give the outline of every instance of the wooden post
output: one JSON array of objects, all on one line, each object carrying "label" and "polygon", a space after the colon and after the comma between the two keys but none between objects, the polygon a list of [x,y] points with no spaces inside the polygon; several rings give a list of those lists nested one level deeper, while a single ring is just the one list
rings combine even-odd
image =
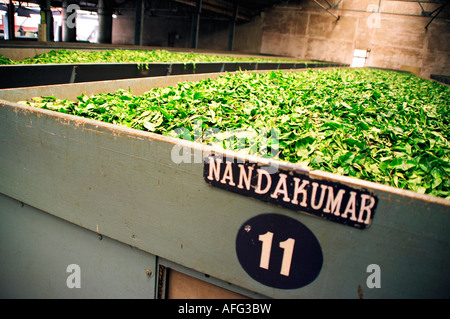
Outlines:
[{"label": "wooden post", "polygon": [[202,0],[197,0],[196,8],[194,13],[193,14],[192,22],[191,35],[191,48],[197,48],[198,46],[199,29],[201,10],[202,4]]},{"label": "wooden post", "polygon": [[8,5],[7,18],[7,23],[6,25],[8,29],[5,33],[6,36],[7,34],[8,40],[14,40],[15,38],[15,27],[14,8],[14,4],[12,0],[10,0]]},{"label": "wooden post", "polygon": [[76,10],[73,1],[69,0],[63,0],[62,5],[62,42],[76,42]]},{"label": "wooden post", "polygon": [[228,45],[228,49],[229,51],[233,51],[234,45],[235,30],[237,19],[237,18],[239,7],[237,3],[235,3],[234,6],[234,12],[232,17],[230,21],[229,30]]},{"label": "wooden post", "polygon": [[136,10],[135,29],[135,33],[134,44],[137,45],[142,45],[143,39],[143,28],[144,24],[145,8],[145,2],[142,0],[138,0],[140,1],[136,1]]},{"label": "wooden post", "polygon": [[97,9],[98,16],[99,28],[98,43],[112,43],[112,12],[109,0],[98,0],[98,11]]}]

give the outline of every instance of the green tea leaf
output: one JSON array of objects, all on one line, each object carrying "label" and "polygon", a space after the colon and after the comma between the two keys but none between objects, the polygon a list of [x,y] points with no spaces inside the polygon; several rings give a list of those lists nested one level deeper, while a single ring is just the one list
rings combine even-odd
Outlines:
[{"label": "green tea leaf", "polygon": [[[155,88],[137,97],[125,90],[92,96],[81,95],[76,101],[61,100],[56,97],[38,97],[27,102],[31,105],[171,136],[181,136],[172,132],[178,129],[187,130],[189,139],[204,143],[210,143],[259,156],[268,156],[272,147],[280,160],[307,165],[311,168],[354,177],[445,198],[450,197],[450,87],[407,74],[370,69],[330,69],[326,70],[308,70],[299,73],[276,71],[264,73],[239,72],[235,74],[225,74],[214,80],[208,79],[197,82],[183,82],[168,88]],[[253,132],[262,132],[266,134],[273,130],[278,132],[278,146],[269,138],[263,139],[261,134],[254,137]],[[165,54],[159,51],[155,56]]]}]

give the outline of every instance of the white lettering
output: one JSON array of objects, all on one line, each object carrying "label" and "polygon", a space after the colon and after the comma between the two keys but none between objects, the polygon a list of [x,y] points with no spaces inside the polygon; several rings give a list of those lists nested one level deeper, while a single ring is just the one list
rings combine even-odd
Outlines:
[{"label": "white lettering", "polygon": [[275,191],[271,194],[271,197],[275,199],[281,194],[283,194],[283,201],[288,202],[290,201],[290,198],[288,196],[288,192],[286,180],[287,176],[288,175],[280,173],[279,176],[279,180],[276,187]]},{"label": "white lettering", "polygon": [[366,11],[369,12],[375,12],[371,14],[370,14],[366,21],[368,28],[380,28],[381,26],[381,20],[380,7],[376,4],[369,4]]},{"label": "white lettering", "polygon": [[229,180],[229,185],[234,186],[235,186],[235,184],[233,180],[232,162],[227,161],[225,171],[223,177],[221,181],[222,184],[226,184],[226,180]]},{"label": "white lettering", "polygon": [[[284,173],[278,172],[274,177],[267,169],[267,165],[260,168],[254,164],[240,163],[238,159],[229,159],[212,155],[205,158],[205,180],[216,182],[243,190],[246,195],[258,198],[255,194],[270,196],[267,200],[291,208],[290,203],[303,207],[308,212],[323,217],[327,214],[330,214],[329,218],[339,222],[345,219],[352,221],[355,227],[364,227],[370,224],[373,216],[377,200],[373,195],[362,193],[356,190],[351,192],[348,188],[340,188],[337,184],[326,181],[316,180],[296,176],[293,172]],[[258,176],[253,176],[255,171]],[[336,220],[335,216],[340,218]]]},{"label": "white lettering", "polygon": [[344,212],[341,216],[343,218],[348,218],[348,214],[349,212],[352,216],[351,215],[350,220],[355,221],[357,221],[356,214],[356,192],[352,191],[350,193],[350,198],[348,202]]},{"label": "white lettering", "polygon": [[374,288],[381,288],[381,270],[379,265],[375,264],[371,264],[367,266],[366,272],[371,272],[371,275],[369,275],[366,281],[366,283],[367,287],[371,289]]},{"label": "white lettering", "polygon": [[[184,163],[191,163],[191,153],[189,148],[181,146],[182,145],[174,145],[174,146],[171,151],[171,157],[173,162],[177,164]],[[180,156],[180,152],[181,150],[181,154]]]},{"label": "white lettering", "polygon": [[233,303],[229,304],[225,303],[222,308],[222,309],[221,313],[234,314],[232,313],[247,314],[254,313],[252,314],[265,313],[270,313],[271,308],[271,304],[235,304]]},{"label": "white lettering", "polygon": [[[365,194],[361,194],[361,206],[359,214],[358,222],[360,223],[364,222],[365,224],[369,224],[371,216],[371,211],[373,207],[375,204],[375,200],[372,196]],[[365,220],[363,222],[363,214],[365,210],[367,212]],[[370,201],[369,205],[366,206],[366,200],[369,199]]]},{"label": "white lettering", "polygon": [[337,194],[335,198],[334,196],[334,192],[333,187],[329,186],[328,187],[328,195],[327,202],[326,206],[323,211],[325,213],[329,213],[333,214],[337,216],[340,216],[340,209],[342,201],[343,196],[346,190],[340,189]]},{"label": "white lettering", "polygon": [[[208,179],[211,180],[216,179],[214,180],[219,181],[220,177],[220,168],[222,161],[219,157],[215,161],[213,157],[209,157],[210,162],[209,165],[209,172]],[[216,164],[215,162],[217,162],[217,166]],[[213,175],[214,173],[214,177],[213,179]]]},{"label": "white lettering", "polygon": [[253,169],[253,167],[252,166],[248,166],[248,174],[245,173],[245,166],[242,164],[238,164],[239,168],[240,168],[239,181],[238,188],[243,189],[243,182],[245,182],[245,188],[248,190],[250,190],[251,184],[251,180]]},{"label": "white lettering", "polygon": [[188,305],[188,303],[187,303],[183,306],[179,306],[178,313],[183,314],[205,314],[207,318],[210,314],[211,314],[212,306],[202,306],[198,305],[196,306]]},{"label": "white lettering", "polygon": [[303,180],[303,181],[300,187],[299,186],[301,179],[296,177],[294,177],[295,184],[294,187],[294,193],[293,198],[291,203],[295,205],[298,205],[298,197],[300,193],[303,197],[300,206],[305,207],[307,207],[307,201],[306,203],[307,197],[307,191],[305,190],[305,186],[309,184],[309,180]]},{"label": "white lettering", "polygon": [[[266,170],[262,169],[257,169],[258,174],[257,187],[255,190],[255,193],[259,194],[263,194],[267,193],[270,189],[272,183],[271,176]],[[263,175],[266,176],[267,182],[267,184],[265,188],[263,189],[261,189],[262,185],[262,181]]]},{"label": "white lettering", "polygon": [[66,12],[69,13],[70,13],[67,17],[66,24],[68,28],[75,28],[76,26],[77,10],[80,10],[80,6],[76,4],[71,4],[67,6]]},{"label": "white lettering", "polygon": [[66,272],[71,273],[67,278],[66,283],[67,287],[71,289],[74,288],[81,288],[81,270],[79,265],[75,264],[71,264],[67,266],[66,271]]},{"label": "white lettering", "polygon": [[262,243],[262,246],[260,259],[260,263],[259,267],[265,269],[269,269],[269,264],[271,252],[272,242],[274,233],[273,233],[269,231],[264,234],[260,235],[259,236],[259,241],[263,242]]},{"label": "white lettering", "polygon": [[316,210],[318,210],[322,207],[324,199],[324,197],[327,187],[326,185],[321,185],[321,189],[322,189],[320,198],[318,204],[315,203],[316,194],[319,184],[313,181],[312,186],[311,203],[311,207]]}]

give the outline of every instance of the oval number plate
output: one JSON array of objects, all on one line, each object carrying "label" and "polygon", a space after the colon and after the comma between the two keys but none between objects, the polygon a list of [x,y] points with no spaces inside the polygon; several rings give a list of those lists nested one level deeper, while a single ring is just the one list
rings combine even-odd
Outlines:
[{"label": "oval number plate", "polygon": [[290,217],[273,213],[268,213],[255,216],[243,223],[238,232],[236,240],[236,251],[239,262],[248,275],[257,281],[267,286],[283,289],[296,289],[308,285],[317,277],[321,270],[323,262],[322,250],[316,237],[307,227],[300,222]]}]

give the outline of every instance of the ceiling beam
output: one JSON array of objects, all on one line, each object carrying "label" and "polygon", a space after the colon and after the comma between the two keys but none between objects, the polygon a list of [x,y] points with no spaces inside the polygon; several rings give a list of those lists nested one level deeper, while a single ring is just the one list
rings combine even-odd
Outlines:
[{"label": "ceiling beam", "polygon": [[387,0],[389,1],[406,2],[426,3],[440,4],[444,4],[449,3],[449,0]]},{"label": "ceiling beam", "polygon": [[[425,28],[428,32],[428,28],[429,26],[433,21],[439,14],[441,11],[445,6],[445,4],[443,4],[443,5],[439,7],[439,8],[435,10],[430,14],[432,17],[432,18],[425,27]],[[435,15],[434,16],[431,14],[435,13]]]},{"label": "ceiling beam", "polygon": [[[214,0],[203,0],[202,9],[216,13],[222,14],[230,17],[234,17],[235,8],[233,3]],[[251,18],[251,11],[240,6],[239,11],[237,18],[241,20],[249,21]],[[173,0],[176,2],[188,5],[194,7],[196,6],[196,0]]]},{"label": "ceiling beam", "polygon": [[337,22],[340,18],[340,16],[336,16],[336,15],[329,11],[329,9],[332,9],[332,5],[327,1],[325,2],[327,2],[329,6],[328,8],[323,5],[316,0],[313,0],[316,4],[324,10],[331,15],[336,18]]}]

